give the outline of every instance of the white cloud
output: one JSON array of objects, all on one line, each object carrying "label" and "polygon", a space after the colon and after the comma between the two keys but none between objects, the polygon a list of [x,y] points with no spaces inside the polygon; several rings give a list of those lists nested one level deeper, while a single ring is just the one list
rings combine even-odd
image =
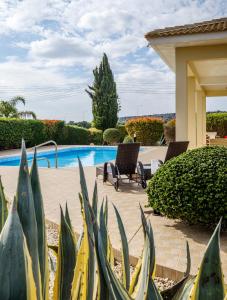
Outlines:
[{"label": "white cloud", "polygon": [[[0,34],[12,39],[8,46],[14,47],[14,51],[6,52],[0,65],[0,72],[5,75],[0,78],[0,86],[11,86],[11,91],[7,95],[12,96],[17,87],[22,87],[31,101],[31,108],[37,109],[39,114],[47,117],[49,112],[52,116],[56,112],[58,117],[70,119],[81,119],[86,111],[90,109],[89,99],[84,92],[84,87],[91,78],[93,68],[98,64],[103,52],[108,54],[119,88],[119,92],[122,104],[122,114],[136,114],[138,104],[141,100],[140,113],[174,110],[174,99],[172,95],[165,94],[156,96],[153,92],[156,83],[157,88],[168,87],[174,82],[174,76],[152,49],[146,49],[145,33],[155,28],[159,28],[220,17],[227,14],[227,8],[226,1],[220,0],[193,1],[189,0],[117,0],[113,1],[107,0],[54,0],[50,1],[42,0],[0,0]],[[37,94],[25,91],[27,87],[31,88],[33,86],[39,86]],[[77,82],[79,86],[73,91],[67,88]],[[58,91],[59,86],[65,88],[65,93]],[[25,53],[22,57],[19,53],[22,48]],[[51,102],[56,96],[56,106]],[[133,89],[140,91],[132,93]],[[45,92],[49,86],[49,93]]]}]

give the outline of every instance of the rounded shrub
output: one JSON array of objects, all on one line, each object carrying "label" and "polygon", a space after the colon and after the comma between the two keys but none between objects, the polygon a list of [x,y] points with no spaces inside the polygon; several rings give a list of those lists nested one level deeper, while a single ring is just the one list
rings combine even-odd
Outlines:
[{"label": "rounded shrub", "polygon": [[88,145],[89,143],[89,133],[88,129],[76,126],[70,125],[66,125],[64,128],[64,134],[63,132],[64,139],[63,144],[70,145]]},{"label": "rounded shrub", "polygon": [[129,135],[132,136],[136,133],[136,141],[141,143],[143,145],[147,145],[147,146],[156,144],[160,139],[163,133],[163,121],[161,118],[147,117],[140,117],[142,118],[137,118],[128,120],[126,123],[126,128]]},{"label": "rounded shrub", "polygon": [[125,137],[123,141],[123,143],[133,143],[134,141],[132,137],[128,135],[126,136]]},{"label": "rounded shrub", "polygon": [[169,120],[165,125],[164,123],[164,135],[166,143],[169,144],[170,142],[174,142],[175,140],[175,134],[176,128],[175,130],[176,124],[176,120],[174,119]]},{"label": "rounded shrub", "polygon": [[121,135],[120,143],[121,142],[122,142],[127,135],[127,131],[125,125],[121,124],[118,124],[116,127],[119,131]]},{"label": "rounded shrub", "polygon": [[223,216],[225,225],[227,221],[227,148],[215,146],[217,147],[205,147],[192,150],[172,159],[164,164],[156,173],[153,178],[149,181],[147,191],[149,201],[149,205],[164,215],[171,218],[176,218],[184,220],[192,224],[200,223],[208,225],[213,225],[217,223],[221,216]]},{"label": "rounded shrub", "polygon": [[121,136],[121,134],[119,130],[115,128],[108,128],[110,129],[106,129],[103,134],[103,140],[108,144],[113,145],[120,142]]}]

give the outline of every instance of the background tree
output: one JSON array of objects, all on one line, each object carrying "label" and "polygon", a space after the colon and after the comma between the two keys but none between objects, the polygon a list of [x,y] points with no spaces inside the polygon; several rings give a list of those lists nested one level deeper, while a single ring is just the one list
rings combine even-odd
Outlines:
[{"label": "background tree", "polygon": [[99,67],[96,67],[93,71],[94,81],[92,86],[88,86],[90,90],[85,90],[92,99],[93,126],[104,131],[105,129],[109,128],[113,128],[116,126],[118,119],[118,113],[120,110],[120,105],[113,74],[110,67],[107,56],[108,55],[104,54],[101,62]]},{"label": "background tree", "polygon": [[16,107],[18,103],[22,103],[24,106],[26,102],[24,97],[20,96],[17,96],[8,101],[0,100],[0,117],[11,118],[31,118],[36,119],[36,115],[34,112],[30,111],[18,111],[17,107]]}]

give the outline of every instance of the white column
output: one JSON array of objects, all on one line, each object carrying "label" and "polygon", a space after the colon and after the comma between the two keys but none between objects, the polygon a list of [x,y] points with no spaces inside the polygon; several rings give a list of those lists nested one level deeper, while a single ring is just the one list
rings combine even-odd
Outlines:
[{"label": "white column", "polygon": [[197,145],[197,141],[196,122],[196,98],[195,100],[196,93],[195,86],[196,88],[195,78],[193,77],[188,77],[187,93],[188,95],[188,133],[189,147],[191,148],[195,148]]},{"label": "white column", "polygon": [[187,90],[187,65],[184,60],[180,59],[177,54],[177,50],[176,53],[176,141],[184,141],[188,140],[188,109]]},{"label": "white column", "polygon": [[196,91],[196,101],[197,111],[196,116],[197,116],[196,120],[197,134],[197,147],[201,147],[205,145],[206,143],[206,98],[203,92],[204,91]]}]

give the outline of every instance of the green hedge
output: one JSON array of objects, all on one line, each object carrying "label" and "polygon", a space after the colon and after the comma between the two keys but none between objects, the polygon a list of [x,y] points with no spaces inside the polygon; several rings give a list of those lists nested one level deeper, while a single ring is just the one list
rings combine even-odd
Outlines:
[{"label": "green hedge", "polygon": [[136,132],[136,141],[139,142],[143,145],[150,146],[150,145],[154,145],[160,140],[163,133],[163,121],[161,118],[147,117],[138,117],[140,118],[131,119],[126,122],[126,128],[129,135],[133,137]]},{"label": "green hedge", "polygon": [[94,128],[90,128],[88,129],[89,133],[89,143],[92,143],[96,145],[102,145],[103,138],[103,134],[102,130],[101,130]]},{"label": "green hedge", "polygon": [[219,220],[222,215],[226,224],[227,221],[227,159],[227,148],[217,146],[215,147],[205,147],[192,150],[172,159],[161,166],[154,176],[149,182],[147,191],[150,206],[168,217],[185,220],[192,224],[201,223],[208,225],[215,225]]},{"label": "green hedge", "polygon": [[88,145],[89,143],[89,132],[87,129],[77,126],[70,125],[66,125],[64,128],[63,135],[64,137],[63,144],[72,145]]},{"label": "green hedge", "polygon": [[30,147],[36,144],[38,144],[44,141],[44,134],[43,136],[44,125],[43,123],[37,120],[30,120],[14,119],[10,119],[0,118],[0,148],[3,149],[19,148],[20,147],[22,138],[24,138],[28,147]]},{"label": "green hedge", "polygon": [[0,118],[0,149],[6,149],[19,148],[21,144],[21,139],[24,138],[26,143],[27,147],[31,147],[39,144],[45,141],[49,140],[53,140],[60,144],[67,144],[71,145],[74,144],[83,145],[87,145],[91,143],[98,145],[102,145],[102,131],[97,129],[93,128],[88,129],[76,126],[66,125],[65,126],[64,121],[52,120],[31,120]]},{"label": "green hedge", "polygon": [[208,113],[207,116],[207,131],[212,131],[217,132],[218,136],[223,137],[227,135],[227,113]]}]

